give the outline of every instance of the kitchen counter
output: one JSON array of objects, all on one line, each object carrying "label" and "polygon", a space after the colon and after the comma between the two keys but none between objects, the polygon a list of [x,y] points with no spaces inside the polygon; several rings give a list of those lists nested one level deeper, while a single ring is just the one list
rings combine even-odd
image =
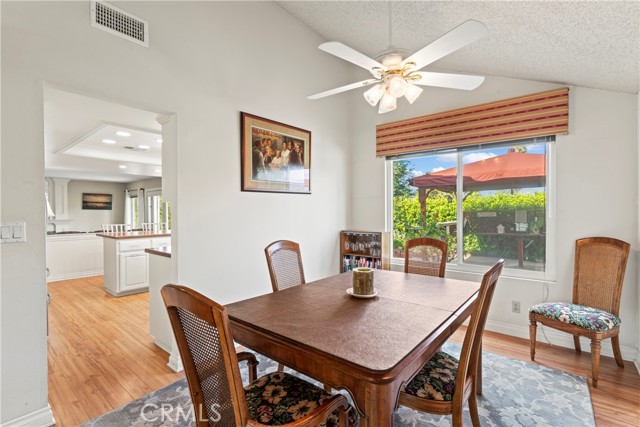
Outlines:
[{"label": "kitchen counter", "polygon": [[149,254],[161,256],[169,258],[171,258],[171,246],[160,246],[162,247],[153,248],[149,248],[145,249],[145,252]]},{"label": "kitchen counter", "polygon": [[170,231],[155,232],[151,231],[131,231],[127,232],[102,232],[95,234],[100,237],[118,240],[127,239],[148,238],[163,237],[172,236]]}]

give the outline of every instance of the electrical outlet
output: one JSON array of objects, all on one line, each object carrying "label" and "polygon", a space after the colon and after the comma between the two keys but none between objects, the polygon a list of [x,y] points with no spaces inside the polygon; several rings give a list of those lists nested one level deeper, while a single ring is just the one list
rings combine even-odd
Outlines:
[{"label": "electrical outlet", "polygon": [[512,312],[515,313],[520,313],[520,302],[518,301],[512,301]]}]

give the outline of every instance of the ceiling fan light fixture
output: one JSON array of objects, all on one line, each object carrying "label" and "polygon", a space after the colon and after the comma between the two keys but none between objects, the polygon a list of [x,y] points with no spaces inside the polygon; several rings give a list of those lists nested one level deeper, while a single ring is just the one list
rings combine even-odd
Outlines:
[{"label": "ceiling fan light fixture", "polygon": [[385,92],[380,102],[379,113],[383,113],[392,111],[396,109],[397,105],[397,101],[396,97],[392,95],[389,91],[385,91]]},{"label": "ceiling fan light fixture", "polygon": [[408,102],[411,104],[416,100],[423,91],[423,89],[417,86],[410,83],[408,83],[404,95]]},{"label": "ceiling fan light fixture", "polygon": [[406,90],[408,85],[407,81],[400,75],[396,74],[390,77],[388,83],[389,91],[391,95],[397,98],[404,96]]},{"label": "ceiling fan light fixture", "polygon": [[385,86],[381,83],[374,86],[365,92],[364,93],[364,98],[370,105],[375,106],[385,93]]}]

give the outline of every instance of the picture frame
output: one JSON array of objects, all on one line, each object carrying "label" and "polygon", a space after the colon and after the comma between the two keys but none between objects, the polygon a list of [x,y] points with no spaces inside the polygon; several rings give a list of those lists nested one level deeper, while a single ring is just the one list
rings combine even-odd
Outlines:
[{"label": "picture frame", "polygon": [[82,210],[112,210],[112,194],[94,193],[82,193]]},{"label": "picture frame", "polygon": [[241,112],[241,191],[290,193],[299,194],[311,194],[310,178],[311,174],[311,132],[307,130],[243,112]]}]

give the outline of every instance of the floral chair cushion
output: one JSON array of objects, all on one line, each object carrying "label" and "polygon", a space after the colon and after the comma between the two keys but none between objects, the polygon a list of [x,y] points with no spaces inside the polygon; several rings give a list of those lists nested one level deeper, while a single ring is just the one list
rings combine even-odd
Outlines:
[{"label": "floral chair cushion", "polygon": [[621,324],[620,318],[606,311],[586,306],[560,302],[553,302],[551,303],[544,303],[535,305],[530,308],[529,312],[566,323],[571,324],[596,332],[602,332],[617,327]]},{"label": "floral chair cushion", "polygon": [[404,392],[411,395],[431,400],[448,401],[452,400],[455,388],[455,384],[458,368],[458,359],[444,352],[437,352],[422,368],[418,373],[405,387]]},{"label": "floral chair cushion", "polygon": [[[283,372],[274,372],[261,377],[244,388],[249,408],[250,418],[264,424],[271,426],[277,426],[289,423],[302,418],[321,405],[332,396],[322,389],[299,378]],[[328,417],[327,421],[319,425],[326,427],[335,427],[339,426],[338,410]],[[348,427],[354,427],[359,425],[356,413],[352,408],[348,415]]]}]

